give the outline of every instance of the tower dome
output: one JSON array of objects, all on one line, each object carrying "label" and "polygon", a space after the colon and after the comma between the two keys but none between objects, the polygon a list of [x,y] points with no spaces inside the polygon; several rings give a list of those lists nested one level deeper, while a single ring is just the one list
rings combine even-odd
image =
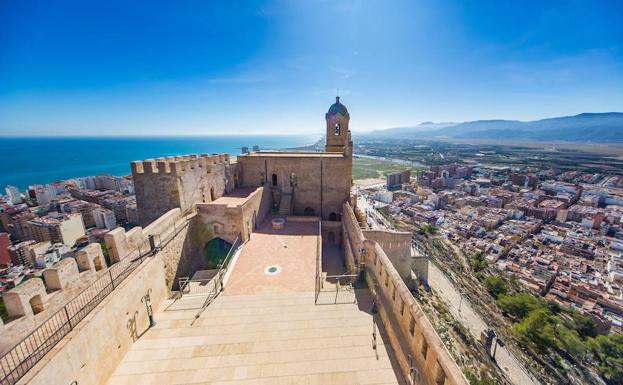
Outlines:
[{"label": "tower dome", "polygon": [[344,116],[348,116],[348,111],[345,105],[340,102],[340,98],[338,95],[336,98],[336,102],[330,106],[329,111],[328,109],[327,115],[334,115],[338,113],[339,113]]}]

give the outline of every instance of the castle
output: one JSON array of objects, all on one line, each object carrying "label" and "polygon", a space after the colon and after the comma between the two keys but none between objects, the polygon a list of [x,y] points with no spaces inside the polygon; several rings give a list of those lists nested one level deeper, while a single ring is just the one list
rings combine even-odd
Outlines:
[{"label": "castle", "polygon": [[255,152],[238,155],[235,163],[231,162],[228,154],[208,154],[180,156],[132,162],[132,170],[141,225],[147,225],[171,209],[179,207],[184,212],[191,211],[195,204],[212,202],[235,189],[265,186],[271,191],[270,205],[282,215],[320,216],[324,220],[335,220],[340,215],[341,204],[349,199],[352,173],[352,142],[349,127],[350,116],[346,107],[340,101],[338,97],[325,116],[327,141],[325,152]]},{"label": "castle", "polygon": [[[356,208],[356,197],[351,196],[353,147],[349,128],[350,114],[338,97],[326,114],[326,144],[324,152],[246,152],[233,158],[225,154],[188,155],[131,162],[141,227],[111,230],[105,239],[112,266],[102,269],[101,250],[91,250],[78,264],[98,277],[94,284],[63,307],[49,307],[42,284],[36,281],[15,288],[15,307],[35,325],[34,331],[0,358],[1,384],[159,384],[273,384],[277,383],[360,384],[400,383],[434,385],[467,385],[467,380],[404,283],[412,278],[413,263],[410,233],[366,229],[364,214]],[[56,290],[67,290],[79,270],[67,262],[55,268]]]}]

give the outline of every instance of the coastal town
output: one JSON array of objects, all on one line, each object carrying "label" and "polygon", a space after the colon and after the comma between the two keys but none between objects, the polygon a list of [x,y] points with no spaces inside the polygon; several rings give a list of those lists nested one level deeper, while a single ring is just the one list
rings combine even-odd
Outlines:
[{"label": "coastal town", "polygon": [[[409,168],[412,162],[367,155],[355,159],[355,168],[359,164],[373,173],[376,166],[383,178],[354,180],[360,208],[365,210],[369,227],[411,231],[414,248],[448,274],[460,276],[467,270],[472,281],[452,283],[485,319],[497,316],[487,313],[488,305],[478,306],[480,285],[498,299],[510,292],[525,292],[588,318],[596,336],[623,332],[623,176],[615,173],[575,171],[547,167],[503,165],[472,161]],[[13,186],[6,186],[0,205],[1,232],[0,237],[0,290],[4,292],[33,277],[37,277],[63,259],[76,257],[76,253],[93,243],[100,243],[107,265],[111,263],[104,236],[117,227],[131,228],[139,224],[132,176],[102,175],[79,177],[42,185],[31,185],[24,192]],[[534,366],[520,351],[516,351],[517,368]],[[426,287],[439,285],[421,274],[419,281]],[[491,288],[492,277],[500,280],[502,289]],[[2,307],[3,317],[7,319],[6,310]],[[434,245],[445,245],[436,251]]]},{"label": "coastal town", "polygon": [[138,223],[136,200],[131,177],[122,177],[104,174],[94,176],[78,177],[52,183],[32,185],[22,192],[16,186],[5,186],[6,195],[0,197],[0,263],[3,267],[0,278],[0,292],[4,292],[14,287],[29,277],[40,276],[43,270],[50,267],[64,258],[75,257],[75,253],[91,243],[100,243],[104,246],[104,235],[119,226],[130,228]]},{"label": "coastal town", "polygon": [[503,274],[513,275],[528,291],[565,306],[570,306],[592,316],[602,328],[616,333],[622,331],[623,319],[623,259],[620,254],[623,249],[623,177],[575,172],[560,172],[554,169],[507,169],[451,165],[433,166],[427,171],[421,171],[410,181],[409,172],[393,173],[387,176],[387,188],[372,188],[367,190],[378,211],[386,212],[393,220],[418,225],[421,229],[437,231],[466,253],[481,256]]}]

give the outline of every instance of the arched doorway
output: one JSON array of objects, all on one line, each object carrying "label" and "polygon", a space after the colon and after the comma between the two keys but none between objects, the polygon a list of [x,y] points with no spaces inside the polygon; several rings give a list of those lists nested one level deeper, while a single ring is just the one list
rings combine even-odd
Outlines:
[{"label": "arched doorway", "polygon": [[328,243],[333,244],[335,244],[335,233],[333,231],[329,231],[331,232],[328,232],[327,237]]},{"label": "arched doorway", "polygon": [[276,174],[272,174],[272,184],[273,186],[277,186],[278,183],[277,176]]},{"label": "arched doorway", "polygon": [[232,246],[232,244],[221,238],[214,238],[208,241],[204,247],[204,260],[206,264],[206,269],[216,269],[224,260]]},{"label": "arched doorway", "polygon": [[333,212],[329,214],[329,221],[337,221],[337,214],[334,212]]},{"label": "arched doorway", "polygon": [[313,216],[315,215],[315,211],[314,209],[310,207],[306,207],[304,210],[304,215],[307,216]]}]

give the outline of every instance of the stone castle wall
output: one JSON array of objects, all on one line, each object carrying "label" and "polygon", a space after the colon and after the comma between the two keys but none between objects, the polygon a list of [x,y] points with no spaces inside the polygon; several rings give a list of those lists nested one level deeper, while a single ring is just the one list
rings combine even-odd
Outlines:
[{"label": "stone castle wall", "polygon": [[93,282],[98,277],[97,272],[107,268],[100,244],[94,243],[76,253],[76,258],[64,258],[42,272],[42,278],[31,278],[4,293],[3,298],[9,317],[9,322],[0,325],[0,355],[5,353],[49,317],[60,309],[72,298]]},{"label": "stone castle wall", "polygon": [[132,174],[134,182],[140,225],[146,226],[168,211],[174,208],[181,208],[183,213],[188,213],[196,203],[209,202],[216,199],[225,193],[233,190],[237,183],[237,165],[230,163],[229,154],[218,154],[212,155],[202,154],[198,155],[188,155],[135,161],[131,163]]},{"label": "stone castle wall", "polygon": [[149,323],[145,303],[140,300],[149,292],[154,311],[160,308],[164,300],[168,298],[169,293],[165,283],[165,271],[164,260],[156,256],[146,260],[133,272],[105,299],[71,331],[69,335],[32,368],[19,383],[34,385],[69,384],[73,381],[81,385],[99,385],[110,377],[138,336],[148,328]]},{"label": "stone castle wall", "polygon": [[[189,241],[188,232],[189,224],[196,216],[182,216],[180,208],[168,212],[145,229],[138,227],[130,231],[141,234],[144,239],[150,234],[155,234],[157,239],[162,240],[162,248],[151,257],[147,258],[124,280],[55,347],[21,379],[19,383],[38,385],[71,383],[73,380],[82,385],[98,385],[111,376],[131,346],[147,328],[149,324],[146,307],[143,297],[149,293],[152,306],[155,313],[162,305],[163,301],[170,296],[170,291],[184,248]],[[27,281],[19,291],[26,301],[34,295],[45,295],[42,280],[34,278]],[[127,244],[128,240],[126,236],[108,239],[112,242],[110,247],[121,251],[120,260],[127,258],[133,253]],[[90,244],[91,249],[84,252],[84,259],[93,262],[89,266],[95,267],[94,259],[99,257]],[[120,240],[121,244],[113,243]]]},{"label": "stone castle wall", "polygon": [[379,230],[362,230],[365,239],[371,240],[377,242],[386,253],[399,274],[405,282],[409,282],[411,279],[412,264],[411,249],[411,242],[412,234],[408,232],[387,231]]},{"label": "stone castle wall", "polygon": [[[467,380],[415,300],[400,275],[379,243],[365,238],[365,233],[360,230],[350,204],[344,204],[343,219],[345,242],[351,247],[354,258],[364,261],[367,282],[376,299],[380,316],[403,374],[407,378],[412,378],[414,383],[428,385],[468,385]],[[412,360],[415,371],[411,370],[410,356]]]},{"label": "stone castle wall", "polygon": [[[331,213],[341,214],[342,203],[349,200],[351,184],[352,158],[341,154],[332,154],[323,156],[319,153],[311,153],[307,156],[299,153],[283,153],[278,155],[269,153],[255,153],[248,155],[243,155],[236,157],[240,168],[240,180],[242,186],[254,187],[263,186],[287,191],[291,190],[290,179],[292,174],[296,174],[297,184],[293,191],[292,215],[304,215],[306,207],[313,209],[313,215],[320,216],[322,220],[328,220]],[[277,185],[273,186],[273,175],[276,175]]]}]

